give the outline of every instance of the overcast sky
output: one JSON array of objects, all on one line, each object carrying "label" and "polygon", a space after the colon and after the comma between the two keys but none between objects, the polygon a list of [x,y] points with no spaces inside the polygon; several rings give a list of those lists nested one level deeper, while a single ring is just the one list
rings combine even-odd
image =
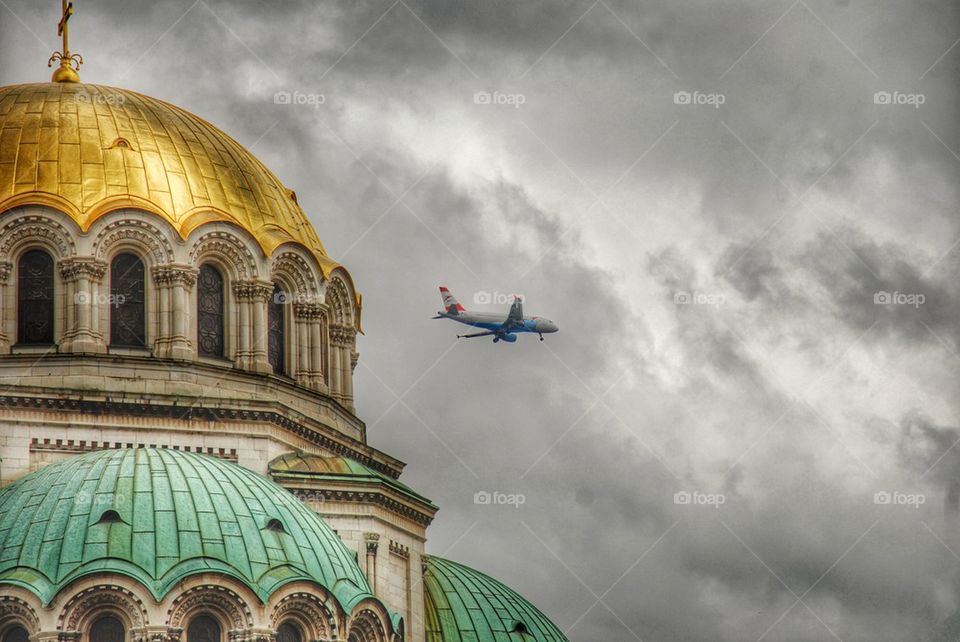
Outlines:
[{"label": "overcast sky", "polygon": [[[933,640],[960,604],[960,521],[944,500],[960,496],[960,395],[960,227],[958,223],[960,6],[949,0],[733,0],[392,2],[76,0],[70,42],[85,58],[83,80],[141,91],[199,113],[254,151],[298,196],[330,254],[348,266],[364,296],[364,328],[356,377],[357,405],[374,445],[408,462],[403,479],[441,506],[427,549],[486,571],[528,596],[574,640]],[[524,336],[513,346],[455,339],[454,323],[429,319],[440,306],[437,285],[447,284],[468,308],[522,293],[528,313],[547,315],[562,328],[543,343]],[[60,2],[1,0],[0,84],[46,81]],[[474,504],[479,491],[524,495],[521,507]],[[289,92],[292,104],[275,104],[276,92]]]}]

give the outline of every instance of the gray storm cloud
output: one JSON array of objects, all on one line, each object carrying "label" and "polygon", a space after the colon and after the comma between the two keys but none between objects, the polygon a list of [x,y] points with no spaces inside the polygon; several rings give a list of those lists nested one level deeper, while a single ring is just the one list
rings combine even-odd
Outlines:
[{"label": "gray storm cloud", "polygon": [[[957,80],[960,60],[960,8],[942,1],[516,2],[185,2],[77,2],[71,44],[85,56],[84,81],[130,88],[178,104],[215,123],[251,149],[295,191],[330,253],[348,264],[365,298],[356,399],[373,444],[410,463],[403,479],[441,505],[428,548],[490,572],[532,599],[575,640],[936,640],[960,630],[960,544],[957,374],[960,363]],[[559,321],[559,335],[509,346],[454,341],[456,329],[432,319],[442,282],[471,307],[478,291],[525,294],[527,310]],[[8,0],[0,8],[0,83],[45,81],[59,4]],[[521,509],[476,506],[471,498],[479,489],[525,494]],[[323,96],[321,104],[275,105],[278,90]],[[876,103],[876,92],[925,96],[922,107]],[[676,103],[677,91],[725,96],[721,106]],[[476,103],[477,91],[524,97],[522,105]],[[684,497],[723,496],[723,504],[677,503]],[[925,298],[883,301],[882,292]]]}]

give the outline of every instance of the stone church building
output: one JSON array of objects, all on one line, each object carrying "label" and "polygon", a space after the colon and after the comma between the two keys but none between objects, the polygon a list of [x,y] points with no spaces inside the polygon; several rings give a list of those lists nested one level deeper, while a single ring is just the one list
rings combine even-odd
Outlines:
[{"label": "stone church building", "polygon": [[368,444],[364,422],[355,414],[353,380],[362,302],[348,270],[330,258],[295,197],[259,160],[216,127],[181,108],[126,90],[80,83],[67,49],[53,82],[0,87],[0,604],[0,642],[394,642],[565,641],[564,635],[525,598],[477,570],[425,553],[426,533],[438,506],[400,480],[404,463]]}]

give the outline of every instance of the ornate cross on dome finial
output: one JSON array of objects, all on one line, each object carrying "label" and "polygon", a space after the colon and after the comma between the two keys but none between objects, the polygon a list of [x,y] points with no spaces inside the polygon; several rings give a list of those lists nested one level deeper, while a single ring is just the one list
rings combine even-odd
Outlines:
[{"label": "ornate cross on dome finial", "polygon": [[54,52],[48,61],[48,67],[52,66],[54,62],[59,62],[59,67],[53,72],[52,82],[80,82],[78,71],[84,60],[80,54],[70,54],[68,42],[68,22],[73,13],[73,2],[68,0],[62,0],[62,15],[58,25],[58,35],[62,36],[62,51]]}]

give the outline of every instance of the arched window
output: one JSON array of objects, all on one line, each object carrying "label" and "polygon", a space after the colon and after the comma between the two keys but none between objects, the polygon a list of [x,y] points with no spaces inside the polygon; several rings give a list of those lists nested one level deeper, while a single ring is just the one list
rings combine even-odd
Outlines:
[{"label": "arched window", "polygon": [[299,627],[289,622],[285,622],[277,629],[276,642],[303,642],[303,636]]},{"label": "arched window", "polygon": [[187,631],[187,642],[221,642],[222,635],[220,623],[214,618],[208,615],[200,615],[192,620],[189,625]]},{"label": "arched window", "polygon": [[111,346],[146,348],[145,289],[145,273],[144,264],[138,256],[130,253],[123,253],[116,256],[111,263],[111,286],[110,309]]},{"label": "arched window", "polygon": [[274,373],[281,374],[285,371],[285,351],[286,347],[285,334],[285,305],[286,295],[278,284],[274,284],[274,290],[268,306],[268,359]]},{"label": "arched window", "polygon": [[21,344],[48,345],[54,343],[54,263],[52,257],[43,250],[35,249],[25,252],[20,258],[18,264],[18,330],[17,341]]},{"label": "arched window", "polygon": [[3,635],[2,642],[29,642],[29,634],[26,629],[21,626],[14,626],[8,629]]},{"label": "arched window", "polygon": [[99,618],[93,624],[90,629],[89,638],[89,642],[125,642],[126,634],[125,628],[122,622],[114,616],[107,615]]},{"label": "arched window", "polygon": [[224,280],[219,270],[210,264],[205,264],[200,267],[198,282],[197,314],[198,320],[198,346],[199,354],[203,356],[224,357]]}]

